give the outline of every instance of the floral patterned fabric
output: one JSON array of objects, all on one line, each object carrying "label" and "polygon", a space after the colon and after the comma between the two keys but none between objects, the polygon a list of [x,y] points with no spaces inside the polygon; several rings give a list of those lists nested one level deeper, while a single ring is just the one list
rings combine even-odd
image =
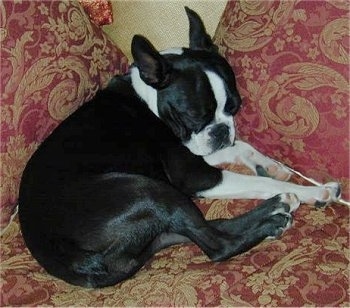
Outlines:
[{"label": "floral patterned fabric", "polygon": [[[349,208],[335,204],[319,209],[303,204],[295,214],[293,226],[277,240],[265,241],[251,250],[224,262],[213,263],[194,245],[178,245],[161,251],[131,279],[112,287],[94,290],[72,286],[47,274],[30,255],[21,237],[17,216],[7,227],[1,237],[1,291],[0,306],[245,306],[342,306],[349,307]],[[309,1],[242,1],[228,4],[219,26],[216,39],[225,55],[238,73],[238,82],[245,104],[238,118],[240,134],[265,152],[320,180],[333,176],[346,182],[346,174],[339,166],[346,166],[347,160],[343,160],[346,125],[348,106],[344,106],[346,77],[343,64],[328,58],[326,53],[341,55],[346,47],[340,39],[330,41],[326,37],[337,28],[338,37],[343,37],[343,27],[329,28],[322,36],[320,30],[345,15],[342,2],[318,2],[318,9]],[[1,128],[4,132],[1,146],[2,176],[7,199],[12,205],[16,198],[18,179],[27,159],[41,141],[67,114],[71,112],[86,98],[91,97],[97,88],[104,85],[110,74],[107,68],[124,70],[124,60],[102,35],[102,50],[109,49],[114,63],[103,61],[94,64],[89,33],[90,26],[75,27],[73,15],[82,13],[77,4],[71,3],[68,7],[57,2],[43,3],[50,10],[48,15],[39,12],[34,2],[25,1],[21,4],[14,2],[0,2],[0,9],[7,25],[22,23],[26,26],[11,41],[4,33],[16,31],[16,26],[1,27],[1,41],[5,39],[8,57],[2,68],[2,86],[7,92],[2,93],[2,117],[6,116]],[[241,214],[256,206],[258,201],[211,200],[201,199],[195,201],[207,219],[227,218]],[[76,36],[66,34],[68,24],[80,30]],[[238,166],[226,165],[227,169],[247,173],[245,169]],[[47,30],[33,27],[38,23],[52,25]],[[53,57],[42,63],[34,60],[40,54],[42,58]],[[316,59],[307,60],[308,48],[316,49],[309,54]],[[308,20],[314,23],[307,28],[300,28]],[[17,67],[16,63],[28,63],[25,69]],[[313,42],[303,38],[318,35]],[[339,153],[335,153],[332,147],[336,142]],[[340,158],[331,165],[331,159],[335,157]],[[67,91],[62,90],[61,83],[67,86]],[[24,88],[24,79],[31,86]],[[330,143],[332,135],[339,138]],[[335,95],[331,103],[326,99]],[[78,52],[83,45],[85,53]],[[293,178],[295,182],[301,183],[301,179]],[[323,152],[318,152],[323,144]],[[232,26],[237,23],[242,27]]]},{"label": "floral patterned fabric", "polygon": [[113,21],[113,16],[112,5],[110,1],[111,0],[79,0],[80,3],[83,7],[89,16],[92,21],[97,25],[99,26],[111,24]]},{"label": "floral patterned fabric", "polygon": [[228,59],[236,74],[239,91],[243,97],[243,107],[237,118],[237,126],[242,138],[266,154],[289,165],[308,176],[322,182],[337,180],[343,184],[343,197],[349,198],[349,54],[349,13],[350,5],[348,1],[319,0],[277,1],[242,0],[229,2],[216,32],[215,41],[219,46],[222,54]]},{"label": "floral patterned fabric", "polygon": [[66,117],[85,101],[91,99],[98,89],[105,86],[113,75],[127,69],[127,60],[121,52],[112,44],[102,31],[90,22],[89,18],[77,1],[0,1],[1,23],[0,27],[1,35],[1,145],[0,149],[1,161],[1,192],[1,227],[8,223],[17,199],[19,181],[25,165],[29,158],[40,142]]},{"label": "floral patterned fabric", "polygon": [[[269,306],[327,306],[331,307],[338,306],[348,307],[350,304],[348,291],[349,287],[349,208],[339,205],[332,205],[326,208],[318,209],[303,204],[295,214],[293,227],[284,233],[279,240],[265,241],[251,250],[224,262],[213,263],[194,245],[180,245],[168,248],[159,253],[131,279],[112,287],[96,290],[88,289],[72,286],[47,274],[31,256],[25,246],[20,233],[17,219],[11,223],[2,237],[1,263],[1,279],[2,289],[1,306],[30,306],[39,305],[95,307],[108,306],[236,306],[244,307]],[[202,199],[195,201],[208,219],[236,216],[254,207],[258,203],[251,201],[211,200]],[[239,168],[228,166],[231,170]]]}]

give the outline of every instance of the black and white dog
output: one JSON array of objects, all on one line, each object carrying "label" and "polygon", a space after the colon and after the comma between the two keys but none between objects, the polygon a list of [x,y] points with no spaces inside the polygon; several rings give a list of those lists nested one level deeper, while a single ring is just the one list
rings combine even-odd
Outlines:
[{"label": "black and white dog", "polygon": [[[115,284],[134,275],[158,250],[171,245],[191,241],[198,245],[212,261],[224,260],[247,250],[267,238],[275,238],[291,225],[291,213],[298,208],[300,201],[312,204],[327,204],[340,196],[340,186],[333,182],[320,187],[305,187],[280,181],[287,180],[290,174],[288,170],[258,152],[244,142],[235,140],[233,116],[239,109],[241,100],[236,88],[234,74],[225,59],[219,55],[197,14],[186,7],[190,25],[190,48],[176,48],[158,53],[148,40],[136,35],[132,42],[132,51],[135,62],[128,75],[115,77],[106,89],[97,93],[96,97],[66,119],[43,143],[29,161],[22,178],[19,202],[19,216],[24,239],[32,254],[48,272],[70,283],[87,287],[102,287]],[[255,209],[237,218],[206,221],[190,197],[221,198],[255,198],[268,199]],[[256,172],[257,176],[241,175],[218,169],[213,166],[225,162],[242,162]],[[258,176],[269,174],[276,179]]]}]

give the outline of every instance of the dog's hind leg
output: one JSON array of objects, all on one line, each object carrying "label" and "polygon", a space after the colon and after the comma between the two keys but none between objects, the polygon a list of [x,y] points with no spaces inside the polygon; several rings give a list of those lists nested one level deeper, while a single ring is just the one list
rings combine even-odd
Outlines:
[{"label": "dog's hind leg", "polygon": [[228,234],[229,234],[229,238],[233,238],[233,241],[229,247],[225,250],[223,255],[218,260],[222,260],[244,252],[248,250],[266,239],[274,239],[278,237],[292,225],[292,217],[291,213],[299,207],[300,203],[295,194],[281,194],[263,202],[261,205],[247,213],[232,219],[224,220],[221,219],[210,221],[210,224],[219,230]]},{"label": "dog's hind leg", "polygon": [[212,261],[219,261],[227,259],[235,255],[245,252],[267,238],[275,238],[279,236],[287,229],[291,226],[292,218],[291,213],[298,208],[300,202],[294,194],[281,194],[263,202],[259,207],[245,214],[235,218],[205,221],[198,209],[194,207],[190,208],[179,207],[174,213],[174,218],[172,219],[171,228],[173,231],[185,236],[198,245],[208,256]]},{"label": "dog's hind leg", "polygon": [[[97,260],[98,260],[96,269],[91,268],[91,258],[85,260],[83,263],[80,258],[80,261],[73,265],[74,269],[75,275],[85,276],[85,280],[74,284],[97,288],[104,287],[116,284],[133,276],[137,271],[141,269],[148,260],[156,253],[162,249],[177,244],[185,243],[191,241],[186,237],[175,233],[163,232],[158,235],[148,243],[139,244],[135,247],[132,243],[126,244],[121,251],[118,245],[114,245],[101,254],[96,254],[92,257]],[[87,267],[84,266],[86,262]]]},{"label": "dog's hind leg", "polygon": [[[66,193],[68,199],[71,195],[72,185],[79,194],[74,199],[79,205],[85,203],[81,213],[85,215],[84,219],[80,218],[81,226],[74,234],[70,234],[74,248],[73,254],[71,248],[61,251],[65,258],[64,278],[58,273],[53,273],[71,283],[95,288],[113,285],[131,277],[158,251],[169,246],[190,241],[186,233],[179,233],[172,226],[183,225],[184,221],[198,221],[205,222],[201,214],[190,198],[176,190],[165,182],[153,180],[144,176],[117,174],[111,174],[86,183],[70,185]],[[99,206],[99,217],[96,217],[94,209],[97,202]],[[70,277],[82,277],[74,280]]]},{"label": "dog's hind leg", "polygon": [[[241,253],[245,252],[265,239],[270,238],[275,238],[281,235],[283,231],[289,228],[292,221],[291,212],[298,208],[299,202],[295,196],[291,194],[282,194],[266,201],[262,205],[251,211],[238,217],[230,219],[205,220],[201,213],[190,200],[182,196],[178,200],[182,205],[173,204],[173,209],[167,219],[169,223],[166,229],[155,237],[149,244],[125,247],[125,252],[121,254],[116,250],[112,250],[105,255],[103,263],[105,264],[108,273],[104,277],[95,276],[94,281],[94,286],[100,287],[114,284],[131,277],[157,252],[166,247],[177,244],[184,243],[191,241],[200,247],[209,258],[214,261],[221,261],[229,258]],[[163,202],[156,205],[164,207]]]},{"label": "dog's hind leg", "polygon": [[[274,238],[280,236],[282,232],[290,227],[292,219],[290,214],[300,205],[298,200],[293,194],[282,194],[266,201],[262,205],[251,211],[238,217],[230,219],[205,220],[202,214],[191,200],[176,191],[169,190],[173,204],[159,200],[153,203],[154,207],[166,209],[166,213],[163,217],[164,228],[148,243],[143,238],[143,243],[132,241],[124,245],[123,252],[119,251],[118,247],[113,247],[104,255],[103,262],[106,269],[106,276],[95,276],[93,285],[99,287],[111,285],[131,277],[157,252],[164,248],[175,244],[186,243],[191,241],[200,247],[209,258],[214,261],[224,260],[248,250],[267,238]],[[142,224],[129,231],[135,236],[135,231],[144,229]]]},{"label": "dog's hind leg", "polygon": [[[65,261],[67,275],[62,278],[69,282],[90,287],[103,287],[115,284],[131,277],[157,252],[167,246],[191,241],[200,247],[209,258],[214,261],[224,260],[249,249],[266,238],[278,236],[291,225],[291,212],[297,208],[299,202],[293,195],[283,194],[264,202],[262,206],[237,218],[206,221],[191,199],[164,182],[154,180],[139,176],[114,175],[106,178],[100,182],[94,182],[95,191],[85,188],[84,198],[95,204],[94,198],[101,201],[100,206],[101,219],[98,223],[99,228],[96,228],[96,219],[92,216],[85,217],[78,233],[73,234],[72,243],[76,248],[73,254],[70,249],[61,252],[66,256]],[[82,278],[78,281],[70,279],[73,274]],[[131,188],[134,194],[127,193],[126,187]]]}]

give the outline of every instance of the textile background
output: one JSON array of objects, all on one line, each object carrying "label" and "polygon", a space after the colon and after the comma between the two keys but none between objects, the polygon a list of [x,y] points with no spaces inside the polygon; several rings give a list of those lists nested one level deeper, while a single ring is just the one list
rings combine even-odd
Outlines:
[{"label": "textile background", "polygon": [[343,196],[349,199],[349,69],[350,65],[349,48],[349,2],[328,0],[316,1],[303,0],[291,1],[260,1],[242,0],[229,2],[216,32],[215,41],[220,46],[220,52],[226,57],[236,73],[239,91],[243,97],[244,106],[236,118],[237,128],[242,138],[252,144],[262,152],[321,182],[326,182],[334,180],[341,182],[343,186]]},{"label": "textile background", "polygon": [[53,129],[82,103],[92,98],[98,89],[106,86],[111,77],[117,73],[127,71],[127,59],[97,26],[91,23],[88,16],[77,1],[44,1],[40,3],[33,1],[0,1],[1,22],[0,26],[1,40],[1,133],[0,158],[1,164],[0,185],[1,226],[4,227],[9,221],[17,200],[20,177],[27,161],[36,148]]}]

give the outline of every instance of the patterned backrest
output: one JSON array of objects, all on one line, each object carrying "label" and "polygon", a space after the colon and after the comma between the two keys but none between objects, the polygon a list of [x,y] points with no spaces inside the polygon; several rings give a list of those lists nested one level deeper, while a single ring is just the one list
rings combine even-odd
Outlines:
[{"label": "patterned backrest", "polygon": [[242,0],[228,2],[215,35],[215,42],[219,45],[221,53],[225,56],[233,67],[237,77],[238,86],[244,102],[243,107],[236,119],[239,132],[242,138],[248,141],[263,152],[289,165],[310,177],[323,182],[336,179],[343,184],[344,196],[348,198],[349,184],[349,29],[349,3],[345,1],[311,1],[307,0],[293,1],[254,1]]},{"label": "patterned backrest", "polygon": [[15,206],[18,194],[19,181],[23,170],[30,156],[44,138],[65,118],[84,102],[92,98],[98,89],[104,87],[112,76],[127,69],[127,59],[111,42],[99,28],[90,22],[89,18],[77,1],[4,1],[0,3],[1,18],[1,152],[1,180],[1,226],[5,226],[8,222]]}]

